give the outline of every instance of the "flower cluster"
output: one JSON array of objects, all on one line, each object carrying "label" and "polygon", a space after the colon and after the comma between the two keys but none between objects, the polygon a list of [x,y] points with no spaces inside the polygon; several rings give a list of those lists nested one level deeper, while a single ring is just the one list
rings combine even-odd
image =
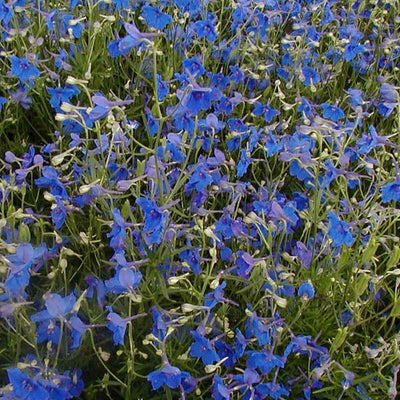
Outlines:
[{"label": "flower cluster", "polygon": [[398,238],[400,189],[399,148],[400,83],[399,6],[396,1],[282,0],[193,1],[72,0],[66,1],[0,0],[1,51],[0,80],[0,307],[1,399],[146,398],[235,400],[290,399],[395,399],[400,360],[398,332],[400,311],[399,282],[400,247]]}]

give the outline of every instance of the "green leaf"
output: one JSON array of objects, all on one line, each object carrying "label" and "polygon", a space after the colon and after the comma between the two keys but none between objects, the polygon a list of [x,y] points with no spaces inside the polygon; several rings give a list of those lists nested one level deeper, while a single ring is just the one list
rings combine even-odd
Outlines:
[{"label": "green leaf", "polygon": [[31,238],[30,230],[28,226],[26,224],[22,223],[21,222],[19,229],[19,235],[22,242],[30,242]]},{"label": "green leaf", "polygon": [[354,289],[356,296],[360,296],[364,293],[368,286],[369,280],[370,279],[369,275],[365,273],[361,273],[356,279]]},{"label": "green leaf", "polygon": [[348,332],[348,327],[344,327],[346,328],[339,328],[337,333],[332,343],[331,348],[331,352],[334,352],[340,348],[343,344],[347,336]]},{"label": "green leaf", "polygon": [[400,298],[394,301],[393,307],[391,311],[390,316],[395,317],[400,317]]}]

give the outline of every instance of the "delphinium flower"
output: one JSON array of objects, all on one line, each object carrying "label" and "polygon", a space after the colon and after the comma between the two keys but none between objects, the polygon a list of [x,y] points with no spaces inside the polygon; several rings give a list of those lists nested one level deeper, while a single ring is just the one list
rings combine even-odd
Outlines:
[{"label": "delphinium flower", "polygon": [[212,21],[210,20],[200,20],[194,23],[194,30],[198,37],[199,38],[207,38],[208,41],[213,42],[217,39],[218,35],[215,29],[215,27]]},{"label": "delphinium flower", "polygon": [[310,282],[305,282],[301,284],[298,290],[298,296],[299,296],[307,300],[314,298],[315,294],[315,290],[311,282],[309,281]]},{"label": "delphinium flower", "polygon": [[9,255],[6,261],[9,265],[9,272],[7,278],[4,283],[4,287],[9,297],[17,299],[28,297],[24,289],[28,286],[31,276],[31,272],[34,265],[44,253],[46,251],[46,247],[42,246],[35,249],[28,243],[20,243],[15,254]]},{"label": "delphinium flower", "polygon": [[111,238],[110,242],[110,246],[115,250],[123,249],[126,245],[125,241],[127,237],[126,229],[128,225],[123,218],[119,209],[113,209],[112,213],[114,220],[111,232],[107,234],[107,238]]},{"label": "delphinium flower", "polygon": [[158,207],[154,200],[144,198],[140,198],[135,201],[142,209],[145,215],[144,229],[145,237],[146,242],[150,245],[155,244],[160,244],[162,240],[166,227],[167,221],[167,212]]},{"label": "delphinium flower", "polygon": [[321,106],[323,110],[323,117],[326,118],[330,119],[333,121],[337,122],[344,118],[345,118],[345,114],[341,108],[335,105],[328,104],[324,102]]},{"label": "delphinium flower", "polygon": [[202,362],[206,365],[211,365],[216,362],[220,361],[220,358],[215,350],[213,345],[213,341],[211,341],[198,332],[196,331],[191,332],[191,333],[195,341],[191,346],[190,354],[192,357],[196,357],[201,358]]},{"label": "delphinium flower", "polygon": [[188,263],[188,264],[195,274],[199,275],[202,271],[201,266],[200,248],[196,248],[192,249],[188,249],[181,252],[179,256],[184,261]]},{"label": "delphinium flower", "polygon": [[40,76],[40,72],[38,68],[31,63],[28,59],[24,58],[20,58],[16,56],[11,56],[10,61],[11,59],[11,66],[10,75],[16,76],[22,83],[26,83],[31,84],[36,78]]},{"label": "delphinium flower", "polygon": [[162,30],[168,25],[172,23],[173,20],[171,16],[163,12],[157,7],[147,5],[142,8],[142,13],[148,25],[154,28]]},{"label": "delphinium flower", "polygon": [[372,124],[369,128],[369,133],[364,134],[357,140],[356,145],[358,146],[357,153],[360,154],[368,154],[374,149],[384,146],[396,147],[396,145],[388,139],[391,136],[380,136]]},{"label": "delphinium flower", "polygon": [[355,240],[355,239],[350,231],[348,223],[339,219],[339,217],[333,212],[328,213],[328,219],[330,223],[330,227],[328,233],[329,237],[333,240],[333,247],[340,247],[344,245],[348,246],[352,246]]},{"label": "delphinium flower", "polygon": [[232,304],[237,306],[238,304],[229,299],[225,298],[224,295],[224,288],[226,288],[226,282],[223,282],[219,284],[215,290],[205,295],[205,299],[204,306],[208,307],[211,309],[215,307],[218,303],[224,303],[224,302]]},{"label": "delphinium flower", "polygon": [[64,185],[59,179],[60,173],[53,167],[49,166],[45,166],[42,170],[42,177],[35,179],[35,183],[37,187],[44,188],[50,188],[51,194],[59,197],[62,199],[68,199],[69,197]]},{"label": "delphinium flower", "polygon": [[21,360],[18,367],[12,367],[7,369],[9,383],[10,384],[0,389],[1,397],[8,400],[26,399],[33,400],[60,400],[78,398],[84,389],[84,384],[81,378],[82,370],[67,371],[61,374],[55,369],[43,364],[32,355],[28,355],[25,359]]},{"label": "delphinium flower", "polygon": [[114,312],[111,306],[105,306],[109,312],[107,316],[108,323],[106,327],[113,332],[113,339],[115,345],[124,345],[124,338],[126,330],[128,323],[138,318],[146,316],[144,313],[125,318],[122,318],[118,313]]},{"label": "delphinium flower", "polygon": [[139,31],[139,30],[134,23],[124,23],[125,29],[128,35],[122,38],[115,41],[110,42],[108,46],[110,53],[111,57],[115,57],[123,55],[126,56],[132,49],[137,47],[143,43],[150,40],[155,37],[159,36],[161,34],[153,32],[147,33]]},{"label": "delphinium flower", "polygon": [[178,368],[173,366],[168,363],[166,363],[161,370],[153,371],[148,375],[147,380],[151,383],[153,390],[157,390],[164,385],[172,389],[177,389],[183,384],[183,380],[190,378],[190,374],[188,372],[182,371]]},{"label": "delphinium flower", "polygon": [[63,299],[58,293],[46,295],[45,302],[46,309],[32,315],[31,318],[32,321],[40,323],[38,329],[38,342],[49,341],[58,344],[60,339],[61,331],[59,323],[63,324],[66,320],[67,315],[71,313],[76,302],[76,298],[74,294],[71,294]]},{"label": "delphinium flower", "polygon": [[121,267],[123,268],[118,268],[114,277],[107,281],[105,281],[105,285],[108,292],[112,292],[118,294],[129,292],[134,292],[139,285],[142,279],[142,275],[140,271],[136,271],[132,268],[128,267]]},{"label": "delphinium flower", "polygon": [[398,89],[392,85],[387,83],[383,83],[380,89],[381,99],[378,106],[378,112],[385,117],[389,117],[392,113],[398,104],[399,100],[399,95],[396,89]]},{"label": "delphinium flower", "polygon": [[388,183],[381,188],[382,198],[383,203],[387,203],[391,201],[400,201],[400,180],[396,180]]}]

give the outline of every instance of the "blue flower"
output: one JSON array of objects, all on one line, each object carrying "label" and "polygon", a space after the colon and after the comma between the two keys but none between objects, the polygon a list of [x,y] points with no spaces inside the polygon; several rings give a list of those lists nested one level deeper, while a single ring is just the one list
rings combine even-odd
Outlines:
[{"label": "blue flower", "polygon": [[168,363],[160,370],[151,372],[148,376],[147,379],[152,385],[153,390],[157,390],[161,387],[165,385],[172,389],[176,389],[182,385],[183,380],[190,378],[190,373],[182,371],[176,367],[172,366]]},{"label": "blue flower", "polygon": [[145,19],[147,24],[152,27],[162,30],[168,25],[172,23],[173,20],[171,16],[163,12],[161,12],[159,8],[146,5],[142,7],[142,14]]},{"label": "blue flower", "polygon": [[345,118],[345,114],[341,108],[337,106],[326,103],[322,103],[321,106],[323,110],[323,117],[326,118],[330,119],[333,121],[337,122],[342,119]]},{"label": "blue flower", "polygon": [[190,178],[188,182],[185,186],[185,192],[188,193],[192,192],[194,190],[201,192],[207,188],[212,182],[212,177],[207,171],[204,166],[200,166],[195,169],[195,170],[190,177]]},{"label": "blue flower", "polygon": [[211,90],[206,88],[193,88],[188,95],[186,95],[182,103],[190,113],[194,115],[198,115],[202,110],[208,110],[211,106],[212,97],[211,94]]},{"label": "blue flower", "polygon": [[58,344],[60,339],[60,327],[58,326],[56,321],[52,319],[50,319],[39,324],[37,330],[37,341],[38,343],[49,342],[49,341],[53,343]]},{"label": "blue flower", "polygon": [[243,70],[241,69],[236,65],[232,66],[230,66],[230,71],[231,69],[232,74],[229,78],[236,83],[239,83],[244,80],[245,77],[244,74]]},{"label": "blue flower", "polygon": [[246,322],[246,338],[250,338],[254,336],[256,337],[260,345],[263,346],[271,343],[270,328],[268,325],[264,325],[260,319],[254,311],[253,314]]},{"label": "blue flower", "polygon": [[31,377],[17,368],[11,368],[7,370],[8,377],[11,384],[13,393],[20,399],[35,400],[50,400],[49,394],[45,388],[39,383],[37,379]]},{"label": "blue flower", "polygon": [[213,395],[213,399],[218,400],[230,400],[231,396],[232,390],[227,387],[224,383],[221,377],[217,375],[214,375],[213,382],[213,386],[212,391]]},{"label": "blue flower", "polygon": [[237,165],[237,176],[240,177],[244,177],[242,176],[246,174],[248,168],[251,164],[251,159],[248,154],[248,152],[246,149],[242,149],[240,153],[241,154],[239,162]]},{"label": "blue flower", "polygon": [[302,297],[305,299],[311,299],[315,297],[315,290],[311,282],[309,281],[301,284],[298,290],[298,296]]},{"label": "blue flower", "polygon": [[236,274],[244,278],[249,278],[252,270],[256,262],[256,261],[249,253],[242,251],[237,251],[236,254],[237,258],[235,263],[237,267],[236,271]]},{"label": "blue flower", "polygon": [[311,67],[305,66],[302,70],[304,78],[304,84],[308,86],[308,85],[312,85],[317,84],[321,81],[320,75],[315,69]]},{"label": "blue flower", "polygon": [[31,275],[31,268],[36,261],[44,254],[46,247],[42,246],[35,249],[28,243],[20,243],[15,254],[8,256],[8,261],[10,264],[9,274],[4,284],[9,296],[13,298],[25,298],[26,296],[25,289],[29,283]]},{"label": "blue flower", "polygon": [[330,223],[330,228],[328,232],[329,237],[334,240],[332,246],[336,247],[340,247],[343,245],[350,246],[354,243],[355,239],[349,230],[348,223],[341,221],[332,211],[328,215],[328,219]]},{"label": "blue flower", "polygon": [[0,112],[2,109],[3,105],[7,103],[8,102],[7,98],[0,96]]},{"label": "blue flower", "polygon": [[124,220],[121,214],[120,210],[115,208],[112,212],[113,218],[114,218],[114,222],[112,226],[112,230],[107,235],[108,238],[111,238],[110,245],[114,250],[124,249],[125,245],[125,241],[127,236],[126,232],[126,228],[128,225]]},{"label": "blue flower", "polygon": [[247,361],[247,367],[255,369],[257,368],[265,375],[271,372],[275,367],[284,368],[285,366],[285,361],[284,357],[274,355],[272,351],[263,351],[259,352],[255,351],[248,351],[249,357]]},{"label": "blue flower", "polygon": [[18,77],[21,82],[25,83],[34,79],[40,76],[40,72],[38,68],[33,65],[30,61],[25,58],[20,58],[16,56],[11,56],[11,69],[10,74]]},{"label": "blue flower", "polygon": [[79,88],[78,88],[74,85],[67,85],[66,87],[46,88],[49,95],[50,94],[51,96],[50,103],[52,107],[59,111],[61,106],[62,102],[70,102],[71,98],[79,94],[80,92]]},{"label": "blue flower", "polygon": [[201,259],[200,258],[200,252],[201,248],[196,248],[192,249],[188,249],[181,252],[179,256],[182,260],[187,262],[188,263],[195,274],[198,275],[202,273],[202,270],[200,264]]},{"label": "blue flower", "polygon": [[184,71],[185,71],[194,77],[202,76],[205,72],[206,71],[202,63],[196,58],[189,58],[184,60],[182,64],[183,66]]},{"label": "blue flower", "polygon": [[196,33],[199,38],[207,38],[210,42],[214,42],[217,39],[218,35],[215,30],[215,28],[212,22],[207,20],[206,21],[202,20],[201,20],[194,23],[194,29]]},{"label": "blue flower", "polygon": [[127,30],[128,35],[121,39],[114,41],[110,42],[108,46],[110,53],[112,57],[116,57],[120,55],[127,55],[133,48],[137,47],[146,40],[149,40],[159,35],[158,33],[148,33],[140,32],[134,23],[125,23],[124,25],[126,32]]},{"label": "blue flower", "polygon": [[49,320],[54,319],[59,319],[64,320],[67,314],[69,314],[76,302],[76,298],[73,293],[63,298],[59,294],[48,294],[45,299],[45,303],[46,309],[32,315],[31,320],[35,322],[40,322]]},{"label": "blue flower", "polygon": [[196,331],[190,332],[196,341],[191,345],[190,354],[192,357],[196,357],[201,358],[203,363],[206,365],[211,365],[216,362],[220,361],[220,358],[215,350],[213,345],[211,341],[200,334]]},{"label": "blue flower", "polygon": [[365,51],[365,47],[359,44],[355,43],[350,43],[345,46],[345,48],[344,57],[346,61],[350,61],[354,59],[357,55],[362,53]]},{"label": "blue flower", "polygon": [[158,73],[157,75],[157,85],[158,97],[159,101],[163,101],[170,91],[167,82],[163,81],[161,76]]},{"label": "blue flower", "polygon": [[71,346],[71,350],[79,347],[82,341],[83,337],[89,326],[83,323],[83,322],[79,317],[75,316],[74,316],[69,319],[68,324],[69,329],[70,328],[71,332],[71,336],[73,341]]},{"label": "blue flower", "polygon": [[70,198],[69,197],[65,188],[63,184],[59,180],[58,175],[59,177],[59,172],[54,168],[50,166],[45,166],[42,171],[42,177],[35,179],[35,183],[37,187],[44,188],[50,188],[51,194],[66,199]]},{"label": "blue flower", "polygon": [[121,316],[114,312],[111,306],[106,307],[109,312],[107,316],[108,321],[107,328],[113,332],[113,339],[115,345],[124,345],[124,338],[128,321],[130,319],[125,319],[121,317]]},{"label": "blue flower", "polygon": [[263,395],[267,395],[271,397],[274,400],[278,400],[282,399],[282,396],[289,396],[290,392],[284,386],[274,382],[270,382],[270,383],[261,384],[257,386],[258,391],[262,391]]},{"label": "blue flower", "polygon": [[392,201],[400,201],[400,181],[396,181],[388,183],[383,187],[381,189],[382,197],[382,201],[385,203]]},{"label": "blue flower", "polygon": [[65,222],[67,216],[68,210],[68,209],[64,204],[63,202],[58,200],[56,204],[56,207],[52,208],[51,215],[52,221],[56,229],[61,229]]},{"label": "blue flower", "polygon": [[166,228],[167,216],[166,212],[160,209],[154,201],[149,199],[144,198],[140,198],[135,201],[141,207],[145,214],[144,233],[145,233],[148,244],[159,244],[162,242],[163,234]]},{"label": "blue flower", "polygon": [[142,279],[142,275],[140,271],[135,271],[131,268],[124,267],[118,269],[115,276],[109,280],[105,282],[106,287],[108,292],[112,292],[118,294],[126,292],[132,292],[137,288],[140,283]]}]

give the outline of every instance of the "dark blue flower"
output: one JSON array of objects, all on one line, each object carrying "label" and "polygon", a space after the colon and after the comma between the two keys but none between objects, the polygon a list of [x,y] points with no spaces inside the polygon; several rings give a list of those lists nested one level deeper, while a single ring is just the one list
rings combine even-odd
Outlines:
[{"label": "dark blue flower", "polygon": [[152,385],[153,390],[157,390],[165,385],[172,389],[176,389],[182,385],[183,380],[190,378],[190,374],[188,372],[182,371],[176,367],[172,366],[168,363],[160,370],[151,372],[148,376],[147,379]]},{"label": "dark blue flower", "polygon": [[163,12],[157,7],[149,6],[150,5],[145,5],[142,9],[142,14],[145,19],[147,24],[152,27],[162,30],[168,25],[172,23],[173,20],[171,16]]},{"label": "dark blue flower", "polygon": [[214,42],[217,39],[218,35],[215,30],[214,24],[211,21],[207,20],[201,20],[194,23],[194,29],[196,33],[199,38],[207,38],[210,42]]},{"label": "dark blue flower", "polygon": [[261,352],[253,351],[248,351],[249,357],[247,361],[247,366],[254,369],[258,368],[265,375],[271,372],[275,367],[284,368],[285,366],[285,361],[284,357],[274,355],[272,351],[259,351]]},{"label": "dark blue flower", "polygon": [[47,321],[53,319],[59,319],[64,320],[67,314],[69,314],[76,302],[76,298],[73,293],[63,298],[59,294],[55,293],[47,295],[45,299],[45,303],[46,309],[32,315],[31,318],[32,321],[37,322]]},{"label": "dark blue flower", "polygon": [[113,278],[105,282],[106,287],[108,292],[112,292],[118,294],[126,292],[132,292],[137,288],[140,283],[142,279],[142,275],[140,271],[135,271],[131,268],[123,267],[125,268],[119,268]]},{"label": "dark blue flower", "polygon": [[45,388],[39,383],[37,379],[31,377],[19,369],[17,368],[9,368],[7,372],[9,380],[12,386],[12,391],[18,399],[37,400],[50,400],[49,394]]},{"label": "dark blue flower", "polygon": [[145,214],[144,233],[145,233],[148,244],[161,244],[163,236],[166,226],[167,218],[167,213],[159,208],[156,203],[152,200],[144,198],[140,198],[135,201],[141,207]]},{"label": "dark blue flower", "polygon": [[298,290],[298,296],[302,297],[305,299],[311,299],[315,297],[315,290],[311,282],[309,281],[301,284]]},{"label": "dark blue flower", "polygon": [[303,67],[302,71],[304,78],[304,84],[307,85],[311,85],[318,84],[321,80],[320,75],[315,69],[311,67],[306,66],[304,67]]},{"label": "dark blue flower", "polygon": [[332,246],[336,247],[340,247],[343,245],[350,246],[354,243],[355,239],[349,230],[348,223],[341,221],[332,211],[328,215],[328,219],[330,223],[330,227],[328,233],[329,237],[334,240]]},{"label": "dark blue flower", "polygon": [[52,221],[56,229],[61,229],[65,222],[67,216],[68,210],[68,209],[64,204],[63,202],[58,200],[55,207],[53,209],[52,207],[51,215]]},{"label": "dark blue flower", "polygon": [[237,165],[237,176],[240,177],[241,177],[246,174],[247,171],[249,166],[251,165],[251,158],[250,158],[247,150],[246,149],[242,149],[240,153],[240,157],[239,161]]},{"label": "dark blue flower", "polygon": [[191,345],[190,354],[191,356],[201,358],[203,363],[206,365],[211,365],[221,360],[214,348],[214,346],[211,341],[200,334],[196,331],[190,332],[195,340],[195,342]]},{"label": "dark blue flower", "polygon": [[207,88],[193,88],[188,95],[186,95],[183,101],[183,104],[190,113],[194,115],[198,115],[202,110],[208,110],[211,106],[212,97],[211,94],[211,90]]},{"label": "dark blue flower", "polygon": [[345,114],[341,108],[337,106],[326,103],[322,103],[321,106],[323,110],[323,117],[326,118],[330,119],[333,121],[337,122],[342,119],[345,118]]},{"label": "dark blue flower", "polygon": [[24,58],[20,58],[16,56],[11,56],[11,69],[10,74],[18,77],[22,83],[25,83],[31,81],[40,76],[40,72],[37,67],[34,66],[28,59]]},{"label": "dark blue flower", "polygon": [[38,343],[49,342],[49,341],[53,343],[58,344],[60,339],[60,328],[55,320],[51,319],[50,319],[39,324],[37,330],[37,341]]},{"label": "dark blue flower", "polygon": [[58,196],[67,200],[69,197],[65,188],[58,178],[60,174],[56,169],[50,166],[45,166],[42,171],[42,177],[35,179],[35,183],[38,187],[43,188],[50,188],[51,192],[54,196]]},{"label": "dark blue flower", "polygon": [[400,179],[398,182],[396,179],[396,181],[388,183],[384,186],[381,189],[382,197],[382,201],[385,203],[392,201],[400,201]]},{"label": "dark blue flower", "polygon": [[130,319],[125,319],[121,317],[121,316],[114,312],[111,306],[106,307],[109,312],[107,316],[108,321],[107,328],[113,332],[113,339],[115,345],[124,345],[124,338],[128,321]]}]

